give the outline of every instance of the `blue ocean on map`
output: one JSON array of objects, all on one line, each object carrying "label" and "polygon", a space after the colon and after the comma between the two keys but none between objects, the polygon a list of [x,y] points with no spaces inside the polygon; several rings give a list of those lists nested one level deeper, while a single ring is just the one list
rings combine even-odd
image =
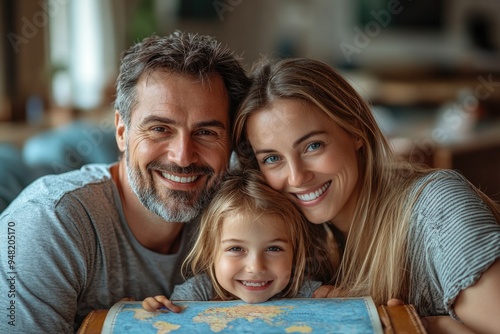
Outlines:
[{"label": "blue ocean on map", "polygon": [[378,314],[371,298],[297,299],[289,299],[273,300],[258,304],[250,304],[240,301],[210,302],[174,302],[185,309],[180,313],[171,313],[164,309],[154,313],[143,310],[140,302],[120,302],[114,305],[109,311],[105,321],[102,334],[131,333],[143,334],[156,333],[292,333],[383,333]]}]

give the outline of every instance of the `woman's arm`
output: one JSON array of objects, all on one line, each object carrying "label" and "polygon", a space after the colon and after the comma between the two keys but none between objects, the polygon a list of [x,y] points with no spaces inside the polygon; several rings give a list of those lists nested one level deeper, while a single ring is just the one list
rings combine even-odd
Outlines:
[{"label": "woman's arm", "polygon": [[468,327],[479,333],[498,333],[500,329],[500,259],[497,259],[481,276],[475,284],[460,292],[453,305],[456,314]]},{"label": "woman's arm", "polygon": [[[428,334],[476,334],[458,321],[454,319],[450,316],[430,316],[421,318],[421,321]],[[391,299],[387,302],[387,306],[395,306],[402,305],[405,303],[398,299]]]},{"label": "woman's arm", "polygon": [[335,298],[340,296],[339,291],[338,289],[331,285],[323,285],[321,286],[315,290],[312,296],[314,298]]},{"label": "woman's arm", "polygon": [[[461,320],[463,324],[455,320],[449,316],[435,316],[422,318],[423,325],[430,334],[435,333],[498,333],[500,328],[500,259],[497,259],[481,276],[476,283],[460,292],[453,305],[456,314]],[[401,300],[392,299],[387,302],[387,306],[392,306],[402,304]]]}]

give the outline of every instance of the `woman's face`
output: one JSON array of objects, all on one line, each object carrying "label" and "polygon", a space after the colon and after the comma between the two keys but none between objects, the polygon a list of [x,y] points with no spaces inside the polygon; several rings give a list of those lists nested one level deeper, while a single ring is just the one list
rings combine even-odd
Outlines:
[{"label": "woman's face", "polygon": [[270,186],[287,194],[300,208],[308,220],[316,224],[331,221],[342,231],[347,233],[357,198],[357,186],[359,175],[357,151],[362,145],[360,140],[355,138],[344,130],[319,108],[307,102],[291,99],[278,99],[269,107],[258,111],[249,117],[246,127],[248,137],[259,164],[260,169]]}]

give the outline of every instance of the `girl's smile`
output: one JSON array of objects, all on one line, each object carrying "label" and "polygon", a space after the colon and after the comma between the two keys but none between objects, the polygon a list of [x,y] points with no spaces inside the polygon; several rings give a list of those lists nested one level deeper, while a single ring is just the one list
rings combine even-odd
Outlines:
[{"label": "girl's smile", "polygon": [[219,247],[216,251],[215,268],[216,277],[220,285],[231,294],[249,303],[255,303],[264,302],[284,290],[290,281],[294,254],[292,244],[288,237],[287,230],[288,226],[280,215],[265,213],[256,216],[251,211],[235,212],[223,220]]}]

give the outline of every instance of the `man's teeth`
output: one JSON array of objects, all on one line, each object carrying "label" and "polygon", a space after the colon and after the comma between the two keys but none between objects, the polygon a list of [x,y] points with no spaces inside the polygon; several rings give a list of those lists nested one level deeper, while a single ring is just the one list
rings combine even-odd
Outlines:
[{"label": "man's teeth", "polygon": [[296,196],[299,200],[304,201],[311,201],[317,198],[324,193],[329,186],[330,186],[331,182],[328,182],[328,183],[324,185],[318,190],[314,192],[312,192],[308,194],[296,194]]},{"label": "man's teeth", "polygon": [[193,182],[198,179],[198,176],[181,177],[163,172],[162,175],[167,179],[175,182],[184,183],[189,183]]},{"label": "man's teeth", "polygon": [[269,284],[270,281],[257,282],[241,281],[243,285],[253,287],[261,287],[266,285]]}]

